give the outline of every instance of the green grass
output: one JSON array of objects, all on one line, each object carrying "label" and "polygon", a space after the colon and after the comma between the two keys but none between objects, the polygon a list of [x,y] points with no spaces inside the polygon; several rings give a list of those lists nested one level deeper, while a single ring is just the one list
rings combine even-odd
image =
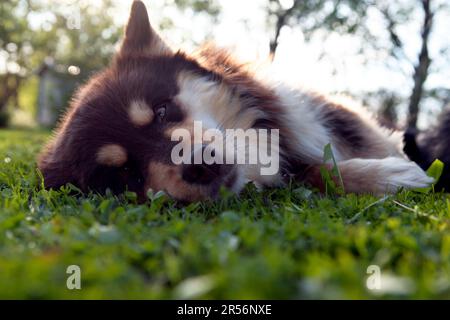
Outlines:
[{"label": "green grass", "polygon": [[[132,194],[120,198],[91,195],[75,197],[69,195],[70,188],[48,192],[39,186],[34,157],[49,134],[38,131],[0,131],[0,298],[286,298],[450,298],[450,202],[447,195],[406,192],[382,199],[366,196],[325,197],[294,184],[288,189],[269,190],[259,193],[249,185],[240,197],[228,195],[216,203],[194,204],[181,208],[162,195],[143,205],[136,204]],[[82,269],[81,290],[67,290],[66,285],[66,267],[77,264]],[[369,290],[366,286],[368,265],[378,265],[381,270],[381,290]]]}]

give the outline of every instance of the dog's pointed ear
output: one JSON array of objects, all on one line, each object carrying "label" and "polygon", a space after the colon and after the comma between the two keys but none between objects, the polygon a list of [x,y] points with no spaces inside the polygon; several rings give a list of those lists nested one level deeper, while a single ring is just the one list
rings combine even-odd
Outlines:
[{"label": "dog's pointed ear", "polygon": [[146,8],[143,2],[135,0],[132,5],[130,16],[125,31],[125,38],[121,47],[120,52],[122,54],[144,53],[150,55],[166,55],[171,53],[172,51],[168,45],[164,42],[150,24]]}]

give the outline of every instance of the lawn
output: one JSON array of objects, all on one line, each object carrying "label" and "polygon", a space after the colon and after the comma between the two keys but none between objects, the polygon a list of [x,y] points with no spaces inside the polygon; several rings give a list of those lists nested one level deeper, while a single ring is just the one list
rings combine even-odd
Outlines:
[{"label": "lawn", "polygon": [[[156,194],[143,205],[136,204],[133,193],[121,197],[90,195],[68,195],[75,190],[66,187],[56,191],[43,191],[36,171],[35,156],[49,134],[41,131],[3,130],[0,134],[0,298],[220,298],[271,298],[278,299],[317,298],[450,298],[450,197],[439,193],[424,194],[404,191],[395,196],[381,198],[350,195],[340,197],[319,195],[299,185],[293,185],[289,188],[259,192],[249,185],[240,197],[224,194],[222,200],[214,203],[197,203],[181,208],[163,195]],[[68,290],[66,268],[77,264],[81,269],[81,290]],[[366,284],[372,264],[380,268],[381,287],[369,289]]]}]

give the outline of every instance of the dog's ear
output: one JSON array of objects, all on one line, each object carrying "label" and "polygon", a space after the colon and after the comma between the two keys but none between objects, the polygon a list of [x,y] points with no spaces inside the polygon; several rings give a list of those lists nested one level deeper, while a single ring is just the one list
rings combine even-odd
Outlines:
[{"label": "dog's ear", "polygon": [[166,55],[172,52],[170,48],[160,37],[150,24],[146,8],[142,1],[134,1],[132,5],[130,16],[125,31],[125,38],[119,53],[124,54],[135,54],[133,53],[152,55]]}]

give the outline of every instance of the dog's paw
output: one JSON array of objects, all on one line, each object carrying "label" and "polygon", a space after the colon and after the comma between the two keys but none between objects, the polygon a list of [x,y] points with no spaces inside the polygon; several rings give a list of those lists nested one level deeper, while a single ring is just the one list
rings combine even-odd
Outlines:
[{"label": "dog's paw", "polygon": [[360,193],[370,193],[380,195],[388,193],[396,193],[400,188],[411,189],[429,187],[435,180],[430,177],[415,163],[402,158],[394,157],[380,159],[363,159],[359,158],[347,160],[337,164],[340,169],[344,180],[344,187],[347,192]]},{"label": "dog's paw", "polygon": [[424,188],[430,186],[434,181],[434,179],[428,176],[416,163],[400,158],[391,157],[382,160],[383,165],[380,169],[380,180],[378,184],[378,188],[385,189],[378,191],[391,193],[398,191],[399,188],[411,189],[418,188]]}]

